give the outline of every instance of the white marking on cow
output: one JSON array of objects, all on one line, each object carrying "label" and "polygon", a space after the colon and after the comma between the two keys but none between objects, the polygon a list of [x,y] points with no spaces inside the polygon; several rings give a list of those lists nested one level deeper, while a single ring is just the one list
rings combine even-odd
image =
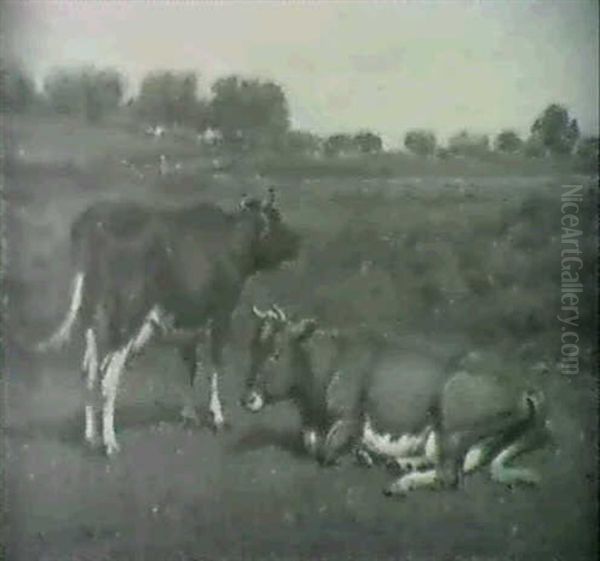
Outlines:
[{"label": "white marking on cow", "polygon": [[439,449],[437,440],[437,436],[436,432],[432,430],[429,434],[426,441],[425,448],[425,456],[430,462],[434,463],[438,460]]},{"label": "white marking on cow", "polygon": [[161,325],[162,319],[162,315],[159,307],[155,305],[147,315],[137,335],[133,341],[132,348],[132,352],[139,352],[150,340],[154,334],[156,325]]},{"label": "white marking on cow", "polygon": [[375,464],[370,454],[365,449],[359,448],[355,450],[356,461],[362,465],[370,468]]},{"label": "white marking on cow", "polygon": [[252,391],[248,396],[245,405],[250,411],[254,412],[258,412],[263,408],[264,404],[264,400],[262,396],[258,392]]},{"label": "white marking on cow", "polygon": [[470,473],[478,469],[482,465],[484,457],[484,449],[483,445],[475,445],[469,449],[465,457],[463,467],[463,473]]},{"label": "white marking on cow", "polygon": [[102,394],[104,399],[103,408],[103,440],[108,456],[113,455],[119,451],[114,430],[114,410],[116,395],[121,374],[124,369],[132,344],[130,340],[127,344],[116,351],[109,354],[106,368],[106,372],[102,381]]},{"label": "white marking on cow", "polygon": [[490,471],[492,479],[500,483],[508,485],[519,483],[534,485],[540,483],[540,477],[535,471],[527,468],[508,467],[505,465],[522,451],[522,444],[517,441],[504,448],[494,459],[490,465]]},{"label": "white marking on cow", "polygon": [[370,419],[367,417],[363,426],[362,444],[370,451],[380,455],[396,458],[416,455],[423,450],[426,440],[429,431],[418,434],[405,434],[395,437],[387,433],[379,433],[374,430]]},{"label": "white marking on cow", "polygon": [[68,342],[70,338],[72,328],[76,320],[78,312],[81,306],[83,293],[84,275],[81,271],[75,275],[72,287],[70,305],[67,313],[62,323],[51,337],[47,340],[38,344],[36,348],[39,352],[44,352],[53,349],[58,349]]},{"label": "white marking on cow", "polygon": [[433,487],[438,481],[436,470],[432,469],[423,472],[415,471],[401,477],[394,481],[388,488],[388,492],[392,494],[403,494],[415,489],[423,487]]},{"label": "white marking on cow", "polygon": [[[404,435],[394,440],[387,434],[374,436],[369,434],[372,446],[370,450],[384,456],[390,457],[402,471],[411,471],[420,470],[426,467],[437,464],[439,457],[438,437],[435,431],[428,427],[424,431],[425,436],[417,435]],[[463,465],[463,473],[471,473],[483,465],[485,447],[484,443],[480,443],[471,447],[466,454]],[[416,455],[410,450],[423,451],[424,455]],[[370,431],[375,431],[369,426]],[[363,436],[363,442],[367,445]]]},{"label": "white marking on cow", "polygon": [[[93,366],[96,370],[98,366],[97,346],[94,333],[92,329],[88,328],[85,334],[85,339],[86,345],[82,365],[82,371],[88,372],[89,368]],[[90,389],[89,383],[87,388]]]},{"label": "white marking on cow", "polygon": [[135,336],[130,339],[126,344],[116,351],[106,355],[101,364],[101,370],[105,373],[102,381],[103,409],[103,441],[108,455],[112,455],[118,452],[119,448],[114,431],[114,408],[120,378],[131,352],[139,352],[151,338],[157,325],[161,325],[163,317],[159,306],[154,306],[147,315],[142,325]]},{"label": "white marking on cow", "polygon": [[95,410],[93,405],[85,405],[85,439],[90,445],[94,446],[97,441],[97,431],[95,419]]},{"label": "white marking on cow", "polygon": [[103,373],[106,370],[109,360],[110,362],[111,354],[109,353],[106,355],[105,356],[100,364],[100,369]]},{"label": "white marking on cow", "polygon": [[216,427],[220,427],[224,425],[224,419],[222,407],[219,394],[218,383],[218,372],[214,371],[211,376],[210,398],[209,409]]},{"label": "white marking on cow", "polygon": [[93,392],[95,388],[98,371],[98,354],[96,340],[93,330],[88,328],[85,335],[86,345],[82,368],[86,376],[86,386],[87,390],[85,410],[85,440],[91,445],[95,445],[97,441],[97,432]]}]

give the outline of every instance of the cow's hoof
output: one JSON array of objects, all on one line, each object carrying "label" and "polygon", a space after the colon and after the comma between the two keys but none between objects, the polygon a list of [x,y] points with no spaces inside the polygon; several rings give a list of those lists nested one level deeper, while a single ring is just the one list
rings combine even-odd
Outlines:
[{"label": "cow's hoof", "polygon": [[305,429],[302,434],[303,444],[305,452],[311,457],[316,458],[319,452],[319,439],[316,431],[312,429]]},{"label": "cow's hoof", "polygon": [[116,441],[114,442],[105,443],[105,451],[106,455],[110,458],[115,457],[120,451],[120,447],[117,443]]},{"label": "cow's hoof", "polygon": [[85,438],[85,442],[88,448],[92,450],[96,450],[100,448],[102,443],[101,439],[96,435],[86,435]]},{"label": "cow's hoof", "polygon": [[392,484],[386,487],[382,491],[383,495],[387,497],[393,497],[397,499],[401,499],[406,497],[407,493],[405,490],[400,489],[396,486]]},{"label": "cow's hoof", "polygon": [[181,418],[180,425],[181,428],[186,431],[190,431],[199,427],[202,425],[201,421],[188,418]]},{"label": "cow's hoof", "polygon": [[375,464],[370,454],[366,450],[360,449],[355,450],[355,459],[356,463],[362,467],[370,468]]},{"label": "cow's hoof", "polygon": [[385,496],[404,497],[411,491],[415,488],[414,484],[406,476],[401,477],[396,479],[389,484],[383,491]]},{"label": "cow's hoof", "polygon": [[533,470],[525,468],[503,468],[505,469],[494,470],[492,473],[492,478],[498,482],[505,485],[508,489],[512,489],[516,486],[538,487],[541,482],[539,474]]},{"label": "cow's hoof", "polygon": [[216,418],[211,414],[209,417],[208,423],[211,430],[215,433],[222,433],[231,430],[231,423],[223,418]]},{"label": "cow's hoof", "polygon": [[197,413],[196,409],[192,406],[185,406],[181,412],[181,420],[184,426],[200,426],[201,422],[200,418]]}]

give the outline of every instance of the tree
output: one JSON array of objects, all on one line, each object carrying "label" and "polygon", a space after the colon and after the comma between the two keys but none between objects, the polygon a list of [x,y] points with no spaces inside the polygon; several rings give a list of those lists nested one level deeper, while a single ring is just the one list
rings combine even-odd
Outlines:
[{"label": "tree", "polygon": [[142,81],[139,95],[136,101],[136,111],[142,119],[153,124],[162,124],[171,126],[177,124],[189,124],[200,130],[206,129],[208,125],[206,104],[201,102],[197,99],[197,76],[191,72],[180,72],[158,71],[147,74]]},{"label": "tree", "polygon": [[523,142],[515,131],[506,129],[500,132],[497,136],[494,143],[496,152],[509,153],[514,153],[519,151],[523,147]]},{"label": "tree", "polygon": [[407,132],[404,138],[404,146],[411,152],[420,156],[431,156],[435,153],[436,147],[436,138],[433,132],[422,130],[412,130]]},{"label": "tree", "polygon": [[596,136],[592,137],[588,137],[584,138],[579,142],[576,153],[578,157],[587,170],[597,172],[599,167],[600,147],[600,141],[599,137]]},{"label": "tree", "polygon": [[478,157],[486,154],[489,150],[489,137],[486,135],[473,134],[465,130],[464,129],[450,138],[448,142],[448,149],[450,154],[471,157]]},{"label": "tree", "polygon": [[0,67],[0,111],[5,112],[10,112],[21,113],[29,110],[35,101],[36,93],[34,82],[22,69],[13,65],[5,67]]},{"label": "tree", "polygon": [[334,134],[326,139],[323,147],[325,155],[329,157],[337,157],[349,154],[355,151],[355,143],[353,137],[347,134]]},{"label": "tree", "polygon": [[194,129],[199,132],[203,132],[208,130],[211,126],[210,106],[207,100],[203,99],[197,99],[195,104],[195,108],[193,112],[193,116],[192,121]]},{"label": "tree", "polygon": [[254,79],[246,79],[236,75],[218,79],[212,86],[213,97],[210,103],[210,118],[213,127],[220,131],[226,143],[246,148],[262,146],[280,147],[289,128],[289,113],[288,104],[283,89],[276,83]]},{"label": "tree", "polygon": [[546,150],[540,139],[537,135],[531,135],[524,144],[523,148],[523,152],[527,157],[534,158],[540,158],[545,156]]},{"label": "tree", "polygon": [[322,141],[318,136],[312,133],[304,131],[299,131],[289,131],[286,137],[286,147],[289,152],[294,154],[306,156],[314,156],[318,154],[321,149]]},{"label": "tree", "polygon": [[536,119],[531,127],[532,136],[537,137],[548,152],[554,155],[566,155],[571,154],[580,134],[577,120],[570,118],[568,111],[564,106],[555,103],[549,105]]},{"label": "tree", "polygon": [[353,140],[353,144],[357,147],[360,152],[364,154],[372,154],[381,152],[383,145],[381,138],[377,135],[368,131],[364,131],[359,133],[355,136]]},{"label": "tree", "polygon": [[121,103],[124,87],[123,77],[117,71],[110,69],[97,69],[93,67],[58,69],[51,72],[44,81],[44,93],[51,108],[57,113],[83,116],[90,122],[100,122],[106,114],[117,109]]}]

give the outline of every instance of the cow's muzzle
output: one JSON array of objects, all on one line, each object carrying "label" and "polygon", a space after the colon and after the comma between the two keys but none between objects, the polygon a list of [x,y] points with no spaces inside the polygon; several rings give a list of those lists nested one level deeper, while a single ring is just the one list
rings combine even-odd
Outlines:
[{"label": "cow's muzzle", "polygon": [[264,397],[261,394],[254,390],[250,390],[241,398],[240,404],[246,409],[251,412],[258,412],[264,407],[265,403]]}]

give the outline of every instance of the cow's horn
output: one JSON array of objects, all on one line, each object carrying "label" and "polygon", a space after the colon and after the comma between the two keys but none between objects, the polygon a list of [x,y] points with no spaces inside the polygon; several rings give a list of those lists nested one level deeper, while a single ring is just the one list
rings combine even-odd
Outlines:
[{"label": "cow's horn", "polygon": [[255,306],[253,306],[252,309],[253,314],[258,318],[260,319],[264,319],[268,316],[268,312],[264,312],[259,309]]},{"label": "cow's horn", "polygon": [[277,315],[279,320],[283,322],[287,321],[286,320],[286,316],[282,309],[276,304],[273,304],[272,308]]}]

